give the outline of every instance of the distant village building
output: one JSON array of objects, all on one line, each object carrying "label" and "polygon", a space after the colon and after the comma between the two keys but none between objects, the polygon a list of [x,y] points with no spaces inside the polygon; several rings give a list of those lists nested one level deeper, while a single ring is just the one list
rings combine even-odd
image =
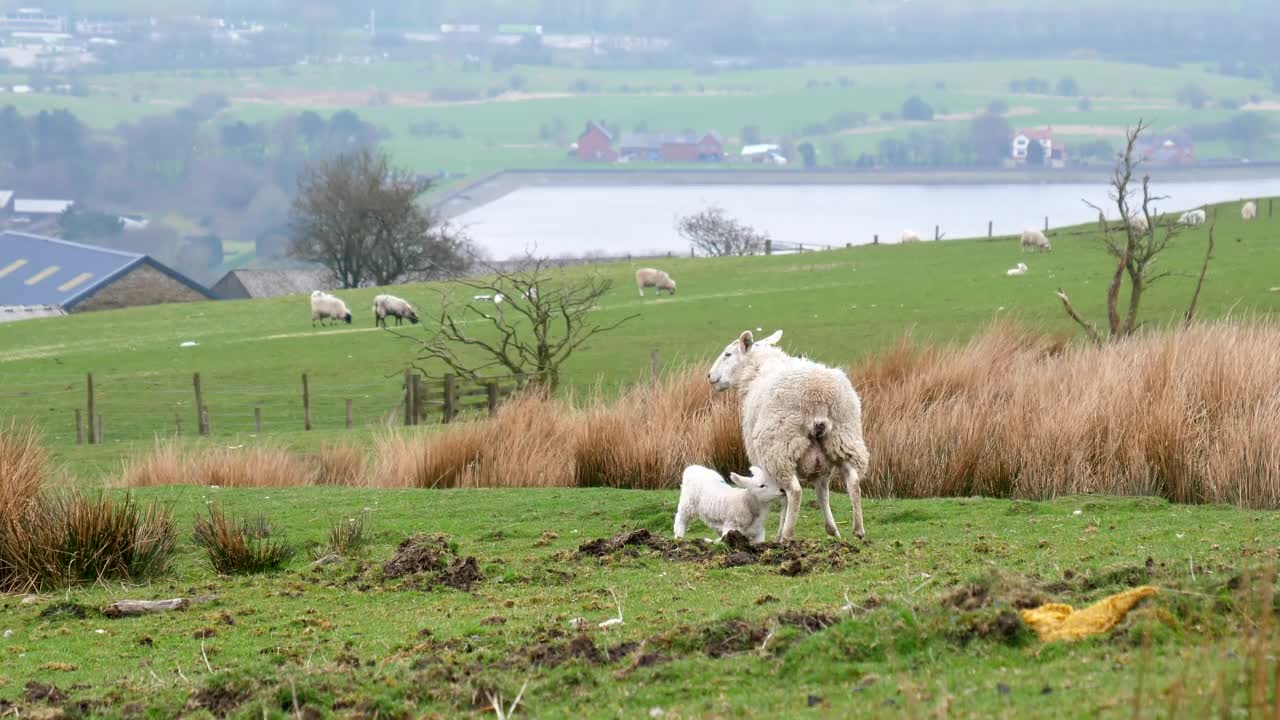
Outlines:
[{"label": "distant village building", "polygon": [[723,141],[717,132],[708,132],[701,135],[656,133],[639,133],[623,134],[619,141],[619,157],[624,160],[638,160],[682,163],[719,162],[724,159]]},{"label": "distant village building", "polygon": [[744,146],[740,153],[742,159],[750,162],[766,164],[785,165],[788,161],[782,153],[779,144],[754,144]]},{"label": "distant village building", "polygon": [[8,32],[63,33],[67,31],[68,25],[66,17],[56,13],[48,12],[38,8],[18,8],[0,15],[0,32]]},{"label": "distant village building", "polygon": [[67,314],[61,307],[54,305],[22,305],[6,306],[0,305],[0,324],[5,323],[38,318],[63,316]]},{"label": "distant village building", "polygon": [[31,222],[57,217],[74,205],[74,201],[61,199],[32,199],[20,198],[13,200],[13,212],[15,220]]},{"label": "distant village building", "polygon": [[1028,162],[1029,150],[1033,142],[1037,144],[1042,148],[1043,163],[1044,167],[1064,168],[1066,164],[1066,148],[1064,143],[1053,140],[1053,132],[1051,126],[1043,129],[1023,129],[1016,131],[1011,142],[1011,157],[1016,165],[1024,165]]},{"label": "distant village building", "polygon": [[1180,165],[1191,165],[1196,163],[1195,145],[1189,135],[1181,133],[1164,133],[1140,137],[1135,146],[1136,155],[1145,163],[1153,165],[1175,166]]},{"label": "distant village building", "polygon": [[330,290],[339,289],[340,285],[328,270],[320,269],[237,269],[227,273],[212,286],[213,292],[223,299],[242,299],[272,297],[299,294],[308,294],[315,290]]},{"label": "distant village building", "polygon": [[573,152],[575,158],[582,161],[605,162],[615,162],[618,158],[618,153],[613,147],[613,136],[608,130],[598,123],[592,121],[587,124],[586,128],[576,143]]},{"label": "distant village building", "polygon": [[0,307],[30,306],[53,306],[69,313],[167,303],[217,299],[210,291],[194,281],[145,255],[80,244],[27,233],[9,231],[0,234]]}]

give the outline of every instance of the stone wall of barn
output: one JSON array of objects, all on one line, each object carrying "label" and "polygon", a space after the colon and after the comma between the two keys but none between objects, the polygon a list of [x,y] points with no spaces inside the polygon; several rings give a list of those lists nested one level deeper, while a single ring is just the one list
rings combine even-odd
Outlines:
[{"label": "stone wall of barn", "polygon": [[156,304],[208,300],[206,296],[147,264],[140,264],[124,275],[116,279],[73,307],[70,312],[84,312]]}]

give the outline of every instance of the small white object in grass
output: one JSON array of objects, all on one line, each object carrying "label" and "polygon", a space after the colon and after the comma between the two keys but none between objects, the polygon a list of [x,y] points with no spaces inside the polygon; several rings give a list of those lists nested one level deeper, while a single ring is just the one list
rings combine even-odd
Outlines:
[{"label": "small white object in grass", "polygon": [[649,717],[654,718],[660,718],[665,715],[665,711],[663,708],[655,706],[648,711]]},{"label": "small white object in grass", "polygon": [[756,327],[756,332],[763,332],[763,329],[759,327],[757,329]]},{"label": "small white object in grass", "polygon": [[1185,535],[1185,533],[1177,533],[1176,536],[1179,539],[1183,539]]},{"label": "small white object in grass", "polygon": [[187,348],[188,347],[195,347],[199,344],[195,341],[185,341],[180,343],[179,347]]},{"label": "small white object in grass", "polygon": [[39,596],[35,595],[29,595],[22,598],[21,604],[33,604],[39,602],[40,600]]},{"label": "small white object in grass", "polygon": [[9,638],[13,636],[14,634],[13,630],[9,629],[6,629],[3,634],[4,639],[5,638]]},{"label": "small white object in grass", "polygon": [[241,445],[227,446],[227,449],[231,449],[234,450],[238,449],[242,449],[244,446],[243,444],[239,444]]},{"label": "small white object in grass", "polygon": [[104,635],[108,632],[104,629],[99,628],[99,629],[94,630],[95,634]]},{"label": "small white object in grass", "polygon": [[585,627],[589,623],[586,619],[582,617],[574,617],[569,622],[570,627],[574,629],[581,629]]},{"label": "small white object in grass", "polygon": [[211,490],[215,490],[220,489],[220,486],[218,485],[210,485],[209,487]]},{"label": "small white object in grass", "polygon": [[1082,509],[1075,509],[1072,514],[1075,516],[1081,516],[1083,513]]},{"label": "small white object in grass", "polygon": [[599,623],[599,628],[608,628],[616,625],[620,625],[624,622],[622,618],[618,618],[614,617]]}]

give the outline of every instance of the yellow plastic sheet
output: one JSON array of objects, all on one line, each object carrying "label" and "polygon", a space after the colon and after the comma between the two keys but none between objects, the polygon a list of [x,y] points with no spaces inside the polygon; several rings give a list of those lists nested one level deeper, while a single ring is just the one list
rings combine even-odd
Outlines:
[{"label": "yellow plastic sheet", "polygon": [[1078,611],[1066,604],[1050,603],[1031,609],[1021,611],[1022,620],[1034,630],[1042,641],[1076,640],[1105,632],[1113,627],[1142,599],[1157,593],[1158,589],[1152,586],[1143,586],[1109,596],[1086,608]]}]

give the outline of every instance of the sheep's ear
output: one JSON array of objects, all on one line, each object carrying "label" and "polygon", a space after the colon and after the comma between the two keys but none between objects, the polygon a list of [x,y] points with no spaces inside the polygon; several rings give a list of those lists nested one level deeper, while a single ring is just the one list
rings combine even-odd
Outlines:
[{"label": "sheep's ear", "polygon": [[768,337],[758,341],[757,342],[762,345],[775,345],[781,338],[783,334],[783,330],[777,330]]},{"label": "sheep's ear", "polygon": [[744,482],[750,479],[737,474],[737,473],[729,472],[729,484],[739,487],[743,487]]},{"label": "sheep's ear", "polygon": [[749,350],[753,343],[753,337],[752,332],[749,330],[743,332],[739,339],[739,342],[744,351]]}]

